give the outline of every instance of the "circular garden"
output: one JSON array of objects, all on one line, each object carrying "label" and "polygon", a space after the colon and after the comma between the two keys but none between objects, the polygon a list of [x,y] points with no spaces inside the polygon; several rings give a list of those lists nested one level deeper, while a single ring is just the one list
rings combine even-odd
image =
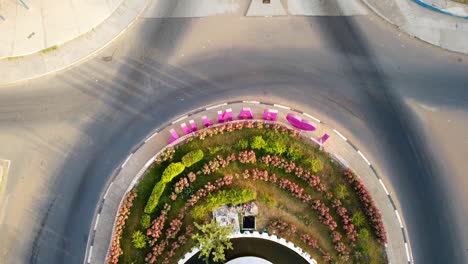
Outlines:
[{"label": "circular garden", "polygon": [[[316,144],[300,136],[300,132],[279,123],[249,120],[226,123],[196,131],[183,141],[161,153],[137,184],[124,198],[120,206],[106,263],[176,263],[195,246],[203,248],[201,237],[219,232],[208,229],[217,225],[212,219],[212,210],[224,205],[241,205],[253,201],[258,207],[255,230],[276,235],[294,243],[320,263],[387,263],[385,249],[386,235],[380,213],[361,180],[348,169],[343,168]],[[224,247],[220,249],[211,249],[206,258],[208,262],[224,261],[235,248]]]}]

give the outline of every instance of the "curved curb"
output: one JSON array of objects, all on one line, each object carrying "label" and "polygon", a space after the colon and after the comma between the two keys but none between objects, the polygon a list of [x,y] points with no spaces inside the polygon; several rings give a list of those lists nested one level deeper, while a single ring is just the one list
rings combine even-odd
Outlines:
[{"label": "curved curb", "polygon": [[[103,205],[118,174],[127,164],[136,152],[147,143],[154,139],[160,132],[192,116],[198,114],[225,106],[239,104],[250,104],[261,105],[270,108],[276,108],[280,110],[292,111],[305,116],[314,120],[322,125],[327,125],[322,120],[318,119],[307,113],[287,106],[266,102],[237,100],[198,108],[187,113],[164,124],[132,149],[131,153],[113,173],[108,182],[105,192],[101,194],[98,205],[95,211],[87,242],[85,257],[83,262],[84,264],[91,263],[91,256],[92,256],[97,227],[98,226]],[[408,264],[414,263],[411,247],[403,219],[396,206],[395,202],[383,181],[370,161],[362,152],[341,133],[337,130],[330,127],[337,136],[346,144],[350,146],[372,172],[385,194],[394,212],[395,217],[399,225],[402,234],[405,252]],[[155,157],[167,148],[181,143],[187,138],[192,136],[193,133],[181,137],[170,144],[167,144],[143,165],[127,187],[118,204],[117,211],[120,206],[127,193],[131,190],[154,161]],[[350,168],[347,162],[340,156],[323,149],[327,153],[334,159],[346,168]],[[107,241],[107,245],[106,258],[111,245],[110,240],[114,232],[117,216],[117,212],[113,217],[112,230],[112,235]],[[387,258],[389,255],[389,251],[388,244],[384,244],[387,252]],[[362,181],[371,192],[368,182]],[[310,139],[319,144],[312,136]],[[357,176],[362,179],[360,174],[356,173]],[[378,207],[381,212],[382,214],[382,208]],[[374,193],[372,197],[376,200]],[[388,235],[388,228],[385,229]]]},{"label": "curved curb", "polygon": [[[434,10],[435,12],[429,12],[425,6],[420,6],[417,2],[422,0],[391,0],[395,2],[401,1],[401,3],[394,3],[390,6],[380,7],[374,1],[378,0],[360,0],[365,6],[380,18],[394,27],[399,31],[407,35],[433,47],[439,48],[445,51],[468,55],[468,47],[461,45],[457,46],[455,41],[447,41],[448,38],[460,37],[462,41],[468,41],[468,31],[468,23],[461,25],[459,21],[453,21],[457,19],[463,19],[461,22],[465,23],[464,17],[450,15]],[[436,15],[446,15],[445,18],[437,18]],[[423,12],[430,13],[426,18]],[[409,4],[419,5],[413,7]],[[415,9],[419,6],[422,7],[417,10]]]},{"label": "curved curb", "polygon": [[[308,263],[313,264],[317,264],[317,261],[311,257],[308,253],[304,252],[301,248],[294,245],[293,243],[286,240],[275,235],[270,235],[266,233],[260,233],[256,231],[255,232],[235,233],[229,236],[229,238],[252,238],[263,239],[277,243],[283,246],[288,248],[305,259]],[[198,248],[193,248],[192,250],[184,255],[184,258],[178,261],[177,264],[184,264],[200,251]]]},{"label": "curved curb", "polygon": [[463,18],[464,19],[468,19],[468,16],[461,16],[457,14],[452,13],[448,11],[438,8],[427,3],[421,0],[412,0],[412,1],[421,6],[430,10],[447,15],[455,17]]},{"label": "curved curb", "polygon": [[144,12],[152,0],[124,0],[111,14],[94,29],[64,43],[59,45],[57,49],[49,53],[43,54],[39,51],[25,56],[2,58],[0,60],[0,87],[14,84],[20,82],[26,81],[65,70],[88,59],[98,53],[105,48],[130,28]]}]

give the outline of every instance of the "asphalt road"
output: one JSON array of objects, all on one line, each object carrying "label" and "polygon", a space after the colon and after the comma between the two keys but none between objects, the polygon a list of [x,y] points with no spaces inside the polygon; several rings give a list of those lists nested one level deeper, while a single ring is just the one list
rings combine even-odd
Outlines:
[{"label": "asphalt road", "polygon": [[82,263],[90,224],[99,195],[112,172],[151,131],[176,116],[200,106],[233,98],[259,99],[292,105],[316,114],[341,129],[372,157],[379,172],[391,182],[405,217],[416,263],[468,263],[466,215],[456,211],[464,206],[463,194],[456,193],[449,183],[456,178],[442,169],[443,160],[430,147],[431,138],[423,136],[421,122],[404,102],[408,99],[430,106],[455,108],[466,112],[468,107],[468,57],[439,50],[404,36],[372,16],[350,17],[305,17],[249,18],[229,16],[197,19],[189,18],[149,18],[139,20],[131,30],[93,59],[67,71],[13,86],[0,88],[0,157],[12,160],[8,185],[3,195],[0,232],[1,240],[0,263]]}]

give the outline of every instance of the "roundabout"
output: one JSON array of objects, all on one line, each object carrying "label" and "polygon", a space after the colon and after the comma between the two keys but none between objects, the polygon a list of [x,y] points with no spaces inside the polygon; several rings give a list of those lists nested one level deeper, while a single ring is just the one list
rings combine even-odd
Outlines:
[{"label": "roundabout", "polygon": [[[348,142],[347,138],[337,131],[329,127],[322,121],[306,113],[281,105],[248,101],[239,101],[215,105],[196,110],[175,120],[160,130],[149,136],[139,148],[143,148],[153,143],[152,149],[161,150],[158,154],[152,157],[142,165],[134,164],[140,150],[138,149],[125,160],[116,175],[103,195],[103,205],[98,207],[98,212],[94,222],[93,229],[89,240],[86,260],[90,263],[103,261],[106,256],[112,231],[109,227],[108,223],[113,221],[114,214],[106,204],[110,199],[116,213],[116,206],[115,201],[120,201],[124,194],[132,190],[145,175],[148,168],[153,168],[153,163],[158,155],[167,151],[168,146],[164,146],[169,142],[169,148],[182,142],[188,138],[209,129],[199,130],[204,126],[223,127],[230,124],[250,121],[237,121],[229,122],[235,112],[234,119],[238,119],[237,112],[241,118],[256,118],[263,117],[264,121],[258,123],[270,122],[271,115],[265,113],[275,113],[280,126],[289,126],[290,131],[296,131],[301,138],[306,139],[329,154],[330,161],[346,168],[350,168],[357,173],[362,181],[366,185],[375,201],[376,205],[382,212],[382,220],[388,235],[388,244],[385,235],[381,240],[384,259],[388,259],[392,263],[404,263],[411,262],[411,254],[402,219],[395,207],[396,205],[382,179],[375,174],[375,170],[367,157]],[[130,167],[135,171],[136,177],[129,177],[125,181],[117,175]],[[306,123],[309,131],[293,129],[301,120]],[[312,257],[317,257],[322,261],[324,256],[319,255],[320,250],[312,253]],[[194,132],[186,129],[192,127],[191,123],[199,127],[198,132]],[[332,196],[336,192],[336,188],[331,188],[326,196]],[[292,114],[297,118],[288,124],[282,122],[289,120]],[[107,224],[102,231],[100,227],[103,222]],[[155,140],[159,140],[160,148],[156,147]],[[332,214],[337,217],[336,221],[341,225],[338,215]],[[341,240],[349,242],[349,232],[348,237]],[[191,138],[188,144],[194,144]],[[354,249],[352,241],[349,247]],[[317,221],[313,226],[321,224]],[[118,189],[121,194],[115,194]],[[346,232],[339,236],[346,236]],[[260,155],[257,159],[263,159]],[[188,135],[182,136],[185,132]],[[111,198],[114,194],[116,198]]]}]

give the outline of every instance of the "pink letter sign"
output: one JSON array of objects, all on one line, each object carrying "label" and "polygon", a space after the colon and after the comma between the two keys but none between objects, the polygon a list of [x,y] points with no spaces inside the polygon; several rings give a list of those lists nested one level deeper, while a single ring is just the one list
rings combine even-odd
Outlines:
[{"label": "pink letter sign", "polygon": [[226,109],[223,113],[222,111],[218,111],[218,123],[223,123],[227,121],[232,121],[233,117],[232,116],[232,109],[230,108],[231,109]]},{"label": "pink letter sign", "polygon": [[238,119],[253,119],[253,115],[251,110],[250,108],[246,108],[244,107],[241,111],[238,116]]},{"label": "pink letter sign", "polygon": [[192,132],[197,131],[197,126],[194,120],[189,120],[189,122]]},{"label": "pink letter sign", "polygon": [[[189,127],[185,124],[187,123],[183,123],[180,125],[182,129],[186,135],[191,133],[195,131],[197,129],[193,130],[192,127]],[[192,119],[191,121],[193,121]]]},{"label": "pink letter sign", "polygon": [[169,141],[166,142],[171,143],[178,139],[179,137],[178,133],[173,129],[170,129],[171,138],[167,140]]},{"label": "pink letter sign", "polygon": [[326,133],[319,139],[319,143],[322,144],[324,144],[328,139],[330,136],[328,133]]},{"label": "pink letter sign", "polygon": [[304,120],[300,117],[291,113],[289,114],[288,114],[286,118],[290,124],[297,128],[302,130],[313,131],[317,128],[315,126],[312,122],[305,120]]},{"label": "pink letter sign", "polygon": [[265,108],[263,115],[263,119],[266,120],[275,121],[277,120],[278,110],[266,109]]},{"label": "pink letter sign", "polygon": [[206,116],[203,116],[202,119],[203,125],[206,127],[208,127],[214,124],[214,122],[210,120],[208,120]]}]

